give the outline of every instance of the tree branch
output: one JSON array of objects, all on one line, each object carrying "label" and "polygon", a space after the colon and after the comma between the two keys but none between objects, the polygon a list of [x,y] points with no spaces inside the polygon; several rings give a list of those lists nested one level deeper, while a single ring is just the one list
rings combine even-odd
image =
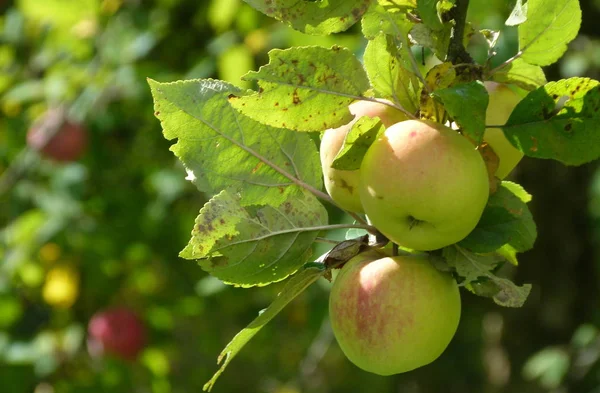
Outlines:
[{"label": "tree branch", "polygon": [[463,43],[466,20],[469,3],[469,0],[456,0],[455,6],[448,13],[450,17],[454,20],[454,25],[448,50],[447,58],[446,60],[454,64],[461,63],[472,63],[474,62],[472,58],[465,48]]}]

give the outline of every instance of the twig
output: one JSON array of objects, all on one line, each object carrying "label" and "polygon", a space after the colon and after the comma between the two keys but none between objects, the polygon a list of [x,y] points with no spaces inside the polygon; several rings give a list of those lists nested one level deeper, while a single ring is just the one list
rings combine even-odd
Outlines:
[{"label": "twig", "polygon": [[474,62],[472,58],[465,48],[463,44],[467,13],[469,4],[469,0],[456,0],[455,6],[449,12],[450,17],[454,20],[454,27],[453,27],[447,56],[447,60],[454,64],[461,63],[472,63]]}]

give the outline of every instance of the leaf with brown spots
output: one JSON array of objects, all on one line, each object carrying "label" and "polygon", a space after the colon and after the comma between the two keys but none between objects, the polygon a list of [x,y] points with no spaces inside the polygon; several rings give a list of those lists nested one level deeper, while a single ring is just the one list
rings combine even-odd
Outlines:
[{"label": "leaf with brown spots", "polygon": [[600,123],[600,82],[587,78],[576,77],[549,83],[529,93],[515,108],[503,129],[508,140],[526,155],[531,157],[557,160],[567,165],[580,165],[600,158],[600,133],[597,128]]},{"label": "leaf with brown spots", "polygon": [[353,117],[348,110],[348,104],[363,96],[370,86],[368,79],[360,61],[347,49],[337,47],[327,48],[312,46],[310,47],[299,47],[282,50],[276,49],[269,52],[269,64],[263,66],[256,72],[250,72],[242,78],[259,82],[260,90],[247,95],[239,95],[230,99],[231,105],[245,115],[263,124],[276,127],[299,131],[320,131],[330,128],[336,128],[351,121]]},{"label": "leaf with brown spots", "polygon": [[434,91],[452,86],[456,79],[456,73],[455,69],[451,63],[447,62],[435,66],[430,69],[425,78],[425,82],[427,86],[422,87],[420,95],[420,110],[422,118],[431,120],[441,122],[444,116],[444,109],[441,104],[434,99],[429,93]]},{"label": "leaf with brown spots", "polygon": [[204,206],[196,220],[191,239],[179,256],[186,259],[198,259],[200,265],[205,271],[227,283],[245,287],[268,284],[282,280],[292,274],[310,258],[312,251],[312,243],[328,221],[327,212],[323,206],[312,194],[305,192],[290,198],[277,207],[269,206],[247,208],[241,207],[239,197],[226,191],[222,191]]},{"label": "leaf with brown spots", "polygon": [[155,110],[162,126],[165,138],[169,140],[178,139],[170,148],[186,167],[190,178],[200,191],[213,195],[224,189],[231,189],[241,194],[241,205],[266,204],[279,205],[292,195],[298,195],[299,187],[289,178],[275,168],[281,169],[289,175],[318,189],[322,187],[321,165],[318,152],[314,143],[308,135],[266,126],[240,114],[229,105],[228,96],[241,95],[241,90],[224,82],[212,80],[192,80],[172,83],[161,83],[149,81],[155,103]]},{"label": "leaf with brown spots", "polygon": [[401,56],[401,52],[392,36],[381,34],[368,42],[363,59],[370,82],[377,96],[398,103],[406,110],[411,113],[415,113],[418,107],[419,99],[420,82],[417,76],[412,70],[411,66],[405,62]]},{"label": "leaf with brown spots", "polygon": [[325,35],[345,31],[359,20],[373,0],[321,0],[309,1],[287,0],[243,0],[248,4],[267,15],[290,25],[295,29],[308,34],[319,35]]}]

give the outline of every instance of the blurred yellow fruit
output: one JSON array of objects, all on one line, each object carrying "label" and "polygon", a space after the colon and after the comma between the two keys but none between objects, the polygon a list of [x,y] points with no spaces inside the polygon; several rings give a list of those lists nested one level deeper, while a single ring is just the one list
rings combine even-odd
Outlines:
[{"label": "blurred yellow fruit", "polygon": [[45,283],[42,291],[42,295],[45,302],[52,306],[59,308],[69,308],[73,305],[77,298],[79,293],[79,277],[78,272],[72,267],[63,265],[54,267],[47,273]]}]

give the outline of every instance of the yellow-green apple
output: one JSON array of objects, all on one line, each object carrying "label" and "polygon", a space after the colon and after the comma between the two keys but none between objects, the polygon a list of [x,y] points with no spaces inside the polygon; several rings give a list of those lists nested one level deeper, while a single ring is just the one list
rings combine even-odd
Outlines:
[{"label": "yellow-green apple", "polygon": [[332,286],[329,302],[330,321],[336,339],[347,358],[360,368],[379,375],[388,375],[406,372],[430,363],[440,356],[456,333],[461,311],[460,295],[456,282],[449,274],[440,272],[431,265],[425,255],[386,257],[374,252],[368,252],[354,257],[341,269]]},{"label": "yellow-green apple", "polygon": [[[521,96],[506,85],[495,82],[487,81],[483,83],[489,95],[489,102],[486,113],[486,125],[504,125],[515,107],[521,100]],[[502,130],[498,128],[486,128],[484,135],[484,141],[490,145],[499,159],[499,165],[495,175],[501,179],[505,178],[515,167],[522,158],[524,154],[512,145],[506,138]]]},{"label": "yellow-green apple", "polygon": [[372,117],[379,117],[383,124],[387,127],[400,121],[406,120],[406,115],[402,112],[387,105],[379,103],[367,101],[358,101],[351,104],[349,107],[350,112],[355,116],[355,120],[347,124],[335,129],[329,129],[324,132],[321,142],[320,149],[320,154],[325,186],[327,191],[334,201],[343,209],[354,212],[364,213],[358,193],[359,174],[358,170],[350,171],[333,169],[331,165],[337,155],[343,146],[347,134],[358,119],[363,116]]},{"label": "yellow-green apple", "polygon": [[389,239],[404,247],[415,250],[434,250],[460,241],[474,229],[480,218],[489,197],[489,183],[487,170],[482,157],[471,142],[454,130],[437,123],[421,120],[407,120],[389,127],[369,148],[361,163],[359,193],[362,205],[372,224]]}]

